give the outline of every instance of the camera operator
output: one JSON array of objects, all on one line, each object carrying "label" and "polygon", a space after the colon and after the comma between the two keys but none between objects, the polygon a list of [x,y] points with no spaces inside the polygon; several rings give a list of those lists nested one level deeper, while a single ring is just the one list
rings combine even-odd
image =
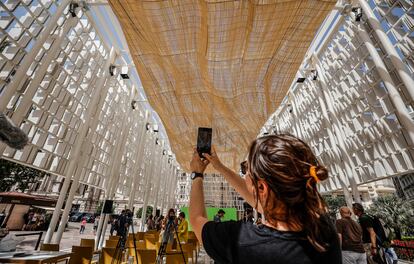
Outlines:
[{"label": "camera operator", "polygon": [[122,237],[125,238],[128,232],[129,227],[132,223],[132,212],[128,209],[121,211],[121,215],[119,217],[119,227],[117,233],[117,235]]},{"label": "camera operator", "polygon": [[169,210],[167,216],[165,219],[165,223],[163,229],[164,229],[161,235],[160,233],[160,235],[163,239],[163,241],[161,242],[173,243],[174,239],[175,226],[176,228],[178,224],[178,221],[176,217],[176,213],[174,209],[172,208],[170,209]]},{"label": "camera operator", "polygon": [[[190,222],[197,237],[202,243],[208,255],[218,263],[236,263],[240,264],[249,263],[327,263],[331,264],[342,263],[340,246],[335,228],[326,213],[326,206],[317,189],[317,183],[328,178],[328,172],[318,161],[307,144],[291,135],[281,134],[261,137],[254,140],[250,147],[247,162],[247,171],[244,181],[239,175],[223,165],[212,148],[212,154],[202,154],[205,159],[201,159],[196,149],[190,164],[193,180],[190,198]],[[217,223],[207,220],[203,190],[203,174],[209,162],[222,175],[251,206],[264,216],[263,225],[258,226],[240,221],[232,221]]]}]

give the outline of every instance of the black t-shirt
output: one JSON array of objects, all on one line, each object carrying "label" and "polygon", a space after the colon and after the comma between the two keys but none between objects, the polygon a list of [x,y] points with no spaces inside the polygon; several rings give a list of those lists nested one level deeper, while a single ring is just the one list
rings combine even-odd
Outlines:
[{"label": "black t-shirt", "polygon": [[264,264],[268,263],[295,264],[299,263],[303,264],[318,263],[341,264],[342,260],[338,237],[335,229],[331,221],[325,218],[322,229],[325,240],[329,242],[330,246],[326,252],[320,253],[311,245],[302,232],[279,231],[263,225],[259,226],[254,225],[240,221],[232,221],[219,223],[211,222],[207,222],[204,226],[202,232],[203,245],[208,255],[213,258],[216,262],[221,264],[234,263],[241,264],[246,263],[260,263]]},{"label": "black t-shirt", "polygon": [[373,228],[373,221],[371,217],[366,214],[362,214],[358,219],[360,225],[361,225],[363,233],[362,234],[362,239],[363,243],[371,243],[370,234],[368,231],[368,228]]}]

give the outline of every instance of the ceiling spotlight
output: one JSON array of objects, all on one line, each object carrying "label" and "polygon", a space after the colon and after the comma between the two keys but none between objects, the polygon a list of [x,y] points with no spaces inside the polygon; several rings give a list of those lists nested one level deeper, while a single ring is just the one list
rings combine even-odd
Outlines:
[{"label": "ceiling spotlight", "polygon": [[151,128],[151,125],[152,124],[148,123],[146,125],[146,129],[148,132]]},{"label": "ceiling spotlight", "polygon": [[76,8],[80,7],[79,6],[77,3],[70,3],[69,8],[69,13],[70,13],[72,17],[76,17]]},{"label": "ceiling spotlight", "polygon": [[163,155],[166,155],[167,153],[167,151],[165,150],[163,150]]},{"label": "ceiling spotlight", "polygon": [[123,79],[130,79],[128,73],[129,71],[128,66],[123,66],[121,67],[121,71],[120,75],[122,78]]},{"label": "ceiling spotlight", "polygon": [[311,70],[312,78],[312,80],[317,80],[318,76],[318,74],[317,70]]},{"label": "ceiling spotlight", "polygon": [[116,67],[115,65],[110,65],[109,68],[109,72],[111,76],[114,76]]},{"label": "ceiling spotlight", "polygon": [[131,106],[134,111],[137,107],[137,101],[136,100],[132,100],[131,102]]},{"label": "ceiling spotlight", "polygon": [[356,13],[355,14],[355,21],[357,22],[361,21],[361,19],[363,14],[362,12],[362,8],[360,7],[356,7],[352,9],[352,12]]},{"label": "ceiling spotlight", "polygon": [[306,79],[307,78],[300,77],[297,79],[297,83],[303,83]]},{"label": "ceiling spotlight", "polygon": [[160,143],[159,139],[157,137],[155,141],[156,145],[159,145]]},{"label": "ceiling spotlight", "polygon": [[159,132],[159,128],[157,124],[154,124],[153,129],[154,132]]}]

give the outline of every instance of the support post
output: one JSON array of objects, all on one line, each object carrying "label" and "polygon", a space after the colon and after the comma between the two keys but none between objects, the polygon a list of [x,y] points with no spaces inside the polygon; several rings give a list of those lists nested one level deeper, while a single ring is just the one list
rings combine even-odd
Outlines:
[{"label": "support post", "polygon": [[83,144],[83,140],[87,134],[88,128],[88,124],[91,120],[92,114],[98,102],[99,97],[98,94],[102,91],[98,88],[104,86],[106,78],[109,73],[109,67],[115,57],[115,53],[114,49],[111,49],[109,56],[105,63],[103,75],[98,82],[95,88],[91,97],[91,101],[88,106],[86,110],[85,117],[85,121],[80,125],[79,132],[77,138],[79,139],[74,146],[70,156],[68,168],[66,173],[66,177],[63,184],[50,224],[45,236],[44,243],[50,243],[57,223],[58,222],[61,208],[66,197],[73,173],[74,173],[77,165],[77,157],[80,156]]},{"label": "support post", "polygon": [[[409,145],[414,145],[414,122],[409,113],[405,104],[384,63],[366,31],[359,25],[356,29],[360,38],[364,43],[374,63],[377,70],[387,89],[389,97],[395,109],[395,113],[397,116],[400,123],[405,129],[411,141]],[[412,86],[412,90],[414,90],[414,85]]]},{"label": "support post", "polygon": [[357,0],[367,18],[369,24],[370,24],[379,40],[385,52],[389,57],[399,76],[401,80],[406,88],[406,90],[411,98],[411,100],[414,100],[414,83],[413,76],[409,72],[406,66],[398,54],[395,48],[381,26],[380,21],[376,17],[373,11],[366,0]]},{"label": "support post", "polygon": [[146,110],[142,126],[140,132],[140,136],[137,153],[136,161],[133,172],[136,173],[137,170],[139,174],[136,174],[134,179],[133,181],[133,185],[130,190],[128,208],[130,208],[131,209],[134,203],[135,197],[135,187],[137,186],[139,177],[140,177],[140,173],[142,165],[142,161],[144,154],[145,147],[145,143],[147,138],[147,130],[146,126],[148,122],[149,115],[149,111],[147,110]]},{"label": "support post", "polygon": [[323,69],[319,64],[319,60],[314,53],[312,61],[318,72],[318,78],[321,89],[322,90],[321,95],[326,103],[329,119],[332,125],[334,134],[337,140],[338,144],[344,164],[345,169],[355,201],[360,202],[361,201],[360,196],[356,182],[354,176],[355,167],[349,154],[345,146],[344,137],[341,130],[339,126],[340,123],[336,115],[336,112],[334,108],[332,103],[333,101],[330,94],[329,89],[326,82],[325,73]]}]

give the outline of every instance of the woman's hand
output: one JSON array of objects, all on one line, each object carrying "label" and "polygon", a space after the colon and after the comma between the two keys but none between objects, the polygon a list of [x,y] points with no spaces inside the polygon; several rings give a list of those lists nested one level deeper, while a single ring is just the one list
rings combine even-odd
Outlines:
[{"label": "woman's hand", "polygon": [[192,172],[200,173],[204,173],[204,172],[206,168],[209,163],[209,161],[205,159],[203,160],[200,158],[198,153],[196,149],[194,149],[194,151],[192,159],[190,163],[190,168]]},{"label": "woman's hand", "polygon": [[221,162],[216,153],[214,146],[213,146],[211,150],[211,155],[207,153],[203,153],[203,156],[212,164],[215,169],[219,171],[224,166]]}]

